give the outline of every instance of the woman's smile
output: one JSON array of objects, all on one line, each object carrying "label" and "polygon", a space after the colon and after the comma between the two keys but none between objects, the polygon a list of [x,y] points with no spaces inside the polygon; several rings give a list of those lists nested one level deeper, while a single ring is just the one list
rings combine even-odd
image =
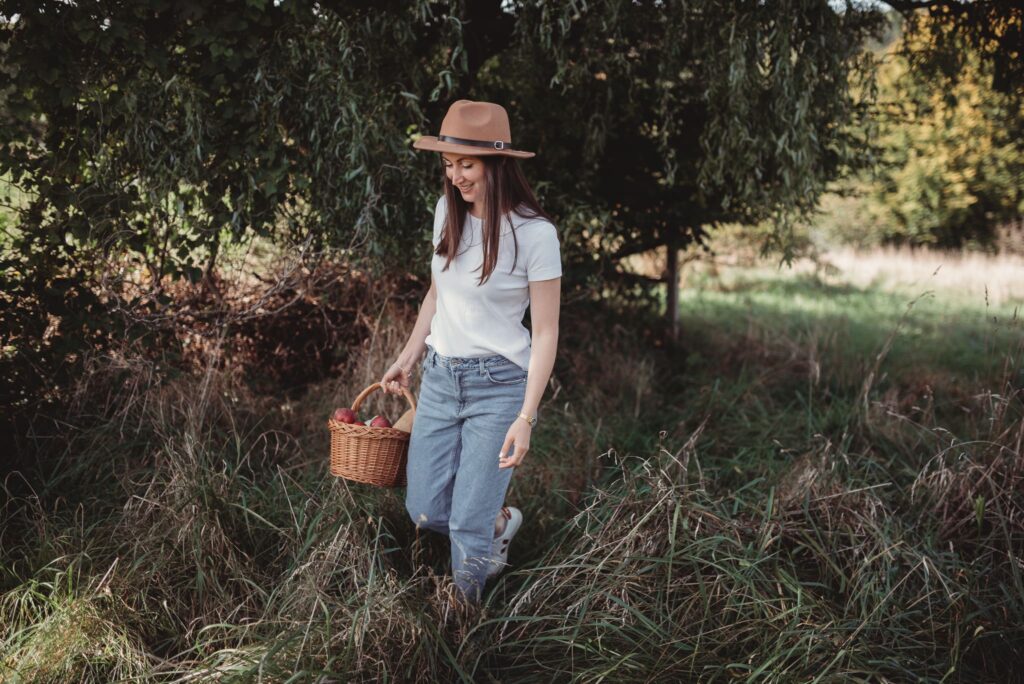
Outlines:
[{"label": "woman's smile", "polygon": [[461,156],[450,153],[443,153],[442,157],[446,175],[450,183],[459,190],[464,200],[471,204],[475,204],[477,199],[477,191],[479,188],[482,194],[486,192],[485,174],[483,160],[477,157]]}]

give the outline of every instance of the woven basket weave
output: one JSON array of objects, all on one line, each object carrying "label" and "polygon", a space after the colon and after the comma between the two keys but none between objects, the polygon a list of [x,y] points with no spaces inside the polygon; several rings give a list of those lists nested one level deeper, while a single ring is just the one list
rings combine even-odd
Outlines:
[{"label": "woven basket weave", "polygon": [[[328,418],[328,426],[331,435],[330,456],[330,471],[332,475],[358,482],[385,487],[404,487],[406,483],[406,464],[411,433],[396,429],[348,424]],[[373,392],[381,389],[380,383],[374,383],[361,392],[351,407],[357,413],[364,399]],[[409,390],[403,388],[403,393],[415,414],[415,398]]]}]

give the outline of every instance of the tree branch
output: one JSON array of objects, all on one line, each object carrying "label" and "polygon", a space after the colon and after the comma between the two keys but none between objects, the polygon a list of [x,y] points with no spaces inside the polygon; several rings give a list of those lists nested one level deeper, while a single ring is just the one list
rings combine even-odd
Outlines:
[{"label": "tree branch", "polygon": [[614,271],[607,274],[607,278],[614,280],[622,280],[635,282],[648,285],[653,285],[662,284],[666,282],[665,278],[657,278],[635,273],[624,271]]}]

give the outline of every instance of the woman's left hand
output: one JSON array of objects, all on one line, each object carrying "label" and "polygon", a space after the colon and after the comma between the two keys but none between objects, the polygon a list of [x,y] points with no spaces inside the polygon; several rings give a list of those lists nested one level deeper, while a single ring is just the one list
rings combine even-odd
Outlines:
[{"label": "woman's left hand", "polygon": [[[499,468],[506,468],[520,465],[529,449],[532,426],[524,420],[517,417],[508,430],[501,450],[499,454]],[[514,453],[509,453],[513,441],[515,446]]]}]

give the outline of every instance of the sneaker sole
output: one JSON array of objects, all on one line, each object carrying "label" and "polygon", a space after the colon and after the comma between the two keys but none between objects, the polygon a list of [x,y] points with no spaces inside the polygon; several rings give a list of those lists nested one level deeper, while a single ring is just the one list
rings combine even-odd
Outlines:
[{"label": "sneaker sole", "polygon": [[510,517],[506,524],[506,529],[495,541],[499,548],[498,553],[492,556],[490,569],[488,570],[487,577],[493,577],[501,573],[508,564],[507,559],[508,551],[510,543],[520,528],[524,518],[523,514],[517,508],[509,507],[510,511]]}]

